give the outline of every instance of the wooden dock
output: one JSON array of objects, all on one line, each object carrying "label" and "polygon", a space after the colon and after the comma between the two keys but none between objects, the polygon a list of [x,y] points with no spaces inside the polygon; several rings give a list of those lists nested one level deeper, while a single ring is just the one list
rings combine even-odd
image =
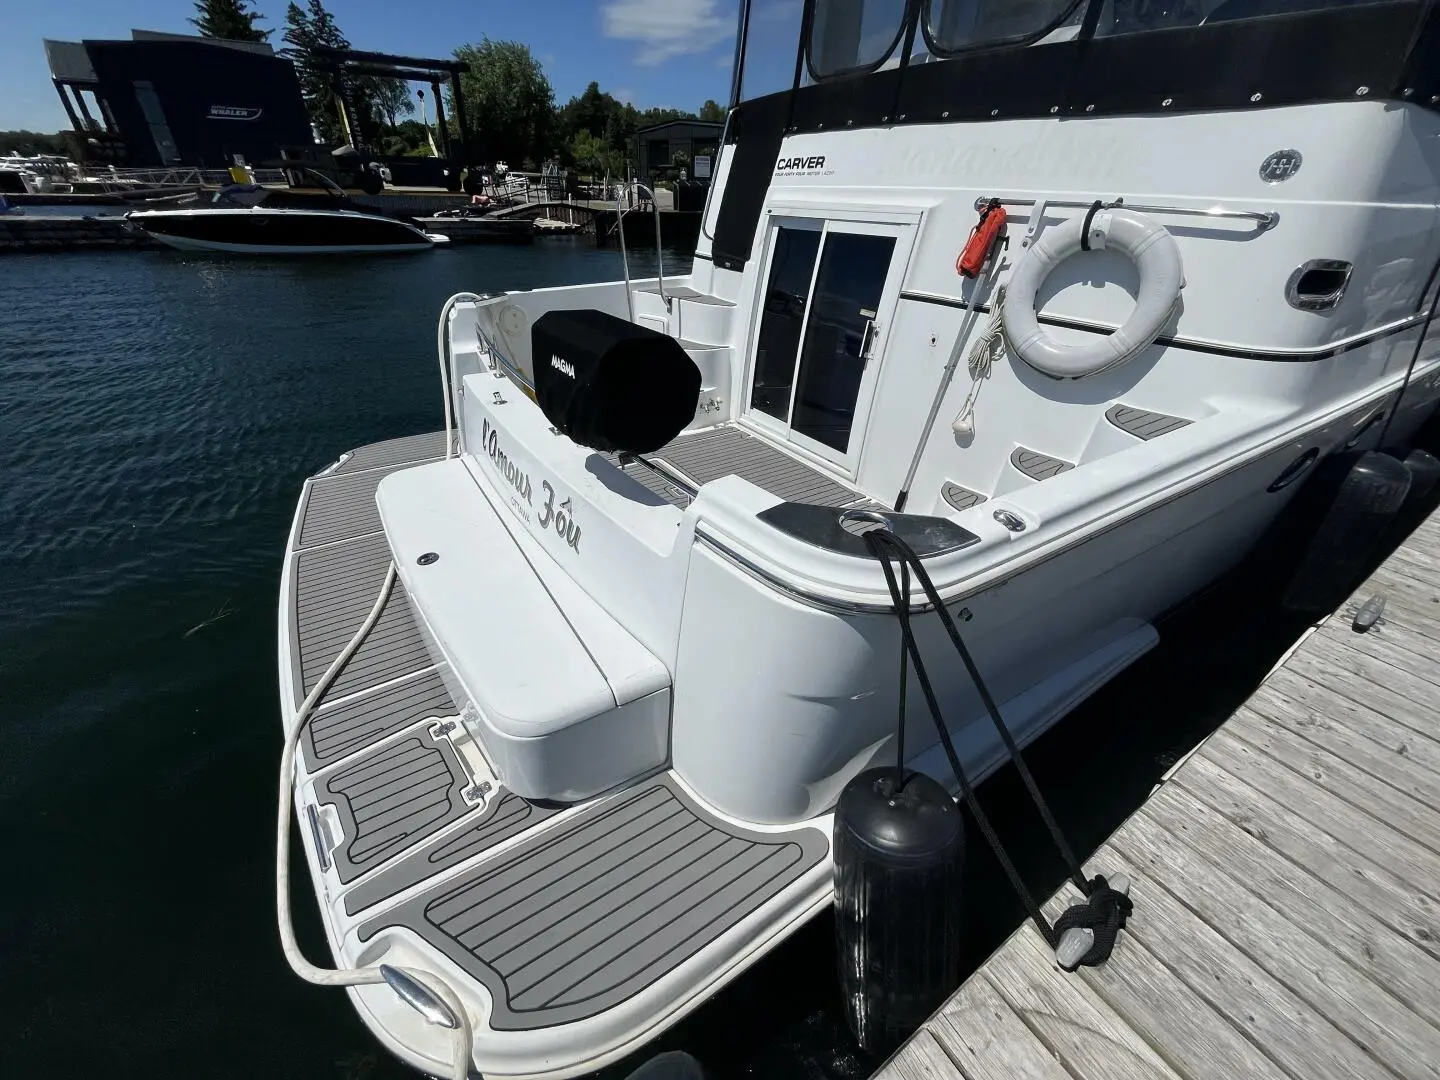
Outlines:
[{"label": "wooden dock", "polygon": [[[1040,1080],[1336,1080],[1440,1077],[1440,516],[1438,512],[1409,537],[1337,613],[1299,643],[1248,701],[1180,766],[1086,863],[1087,874],[1127,872],[1135,909],[1108,964],[1062,973],[1037,930],[1028,923],[1015,932],[876,1074],[874,1080],[981,1080],[1024,1077]],[[1355,609],[1375,594],[1385,596],[1384,620],[1364,634],[1353,628]],[[1052,919],[1079,897],[1068,887],[1045,907]]]},{"label": "wooden dock", "polygon": [[0,216],[0,252],[26,252],[86,250],[133,250],[139,248],[157,248],[162,245],[142,233],[127,229],[122,216],[65,216],[28,213]]},{"label": "wooden dock", "polygon": [[513,220],[487,216],[472,218],[450,217],[429,217],[416,219],[426,232],[441,234],[449,237],[452,243],[460,244],[483,243],[528,244],[533,242],[535,235],[534,222],[527,220]]}]

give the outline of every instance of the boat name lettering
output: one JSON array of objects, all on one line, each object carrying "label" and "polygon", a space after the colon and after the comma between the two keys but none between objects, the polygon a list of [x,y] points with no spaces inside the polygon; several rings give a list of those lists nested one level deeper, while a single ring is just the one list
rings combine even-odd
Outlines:
[{"label": "boat name lettering", "polygon": [[820,156],[779,158],[775,171],[779,172],[801,170],[822,170],[825,165],[825,156]]},{"label": "boat name lettering", "polygon": [[552,355],[551,362],[551,367],[573,379],[575,378],[575,370],[573,364],[557,355]]},{"label": "boat name lettering", "polygon": [[553,527],[557,535],[565,541],[567,545],[578,552],[581,530],[569,512],[572,506],[570,498],[566,498],[561,504],[559,509],[554,509],[555,491],[549,481],[542,481],[542,487],[546,494],[546,502],[541,511],[536,513],[542,529]]},{"label": "boat name lettering", "polygon": [[[482,429],[482,444],[484,451],[500,475],[517,493],[526,504],[533,507],[532,482],[527,472],[499,445],[498,430],[486,417]],[[574,518],[571,498],[567,497],[556,506],[556,492],[550,481],[542,480],[542,488],[545,495],[544,506],[535,512],[540,529],[552,529],[571,548],[578,552],[582,530]]]},{"label": "boat name lettering", "polygon": [[491,426],[487,418],[483,424],[482,445],[499,473],[516,491],[528,505],[533,505],[531,478],[498,444],[498,429]]}]

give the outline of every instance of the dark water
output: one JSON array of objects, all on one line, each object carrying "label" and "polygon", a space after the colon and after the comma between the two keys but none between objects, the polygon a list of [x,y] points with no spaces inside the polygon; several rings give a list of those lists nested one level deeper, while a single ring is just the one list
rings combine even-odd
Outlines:
[{"label": "dark water", "polygon": [[[471,248],[373,260],[255,261],[148,253],[7,257],[0,261],[0,839],[0,1076],[409,1077],[372,1039],[340,992],[301,984],[282,962],[273,925],[272,813],[280,732],[274,663],[279,563],[301,479],[351,446],[437,428],[440,414],[433,345],[437,309],[451,292],[583,282],[618,277],[618,256],[566,241],[524,249]],[[1242,580],[1170,621],[1164,646],[1040,742],[1030,757],[1078,847],[1088,851],[1141,801],[1161,772],[1235,706],[1300,629]],[[820,918],[664,1039],[696,1054],[715,1077],[863,1078],[872,1066],[851,1049],[837,1005],[829,918]],[[1019,909],[989,857],[974,841],[968,868],[966,970],[1019,921]],[[1030,882],[1041,890],[1057,885],[1061,871],[1009,771],[982,792]],[[296,894],[299,929],[312,958],[327,959],[310,896]]]}]

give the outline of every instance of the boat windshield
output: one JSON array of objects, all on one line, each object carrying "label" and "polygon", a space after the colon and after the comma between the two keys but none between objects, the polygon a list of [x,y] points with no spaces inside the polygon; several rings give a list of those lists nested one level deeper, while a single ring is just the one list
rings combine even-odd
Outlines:
[{"label": "boat windshield", "polygon": [[917,0],[811,0],[808,21],[805,0],[748,0],[743,5],[734,86],[736,103],[788,89],[906,65],[922,64],[994,50],[1071,41],[1083,32],[1088,17],[1094,38],[1226,24],[1277,15],[1380,4],[1387,0]]}]

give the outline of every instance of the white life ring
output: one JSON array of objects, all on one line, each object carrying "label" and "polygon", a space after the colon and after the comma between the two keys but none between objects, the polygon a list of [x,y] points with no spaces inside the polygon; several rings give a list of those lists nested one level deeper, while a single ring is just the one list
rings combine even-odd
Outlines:
[{"label": "white life ring", "polygon": [[[1015,355],[1040,372],[1058,379],[1078,378],[1104,371],[1132,359],[1155,340],[1174,312],[1184,285],[1182,258],[1173,237],[1163,225],[1134,211],[1118,207],[1079,216],[1043,233],[1018,262],[1009,281],[1002,318],[1006,344]],[[1082,249],[1082,238],[1088,225],[1091,249],[1112,249],[1127,255],[1139,270],[1139,293],[1133,312],[1116,332],[1081,345],[1064,345],[1053,340],[1039,324],[1036,309],[1037,294],[1050,274],[1063,261]]]}]

